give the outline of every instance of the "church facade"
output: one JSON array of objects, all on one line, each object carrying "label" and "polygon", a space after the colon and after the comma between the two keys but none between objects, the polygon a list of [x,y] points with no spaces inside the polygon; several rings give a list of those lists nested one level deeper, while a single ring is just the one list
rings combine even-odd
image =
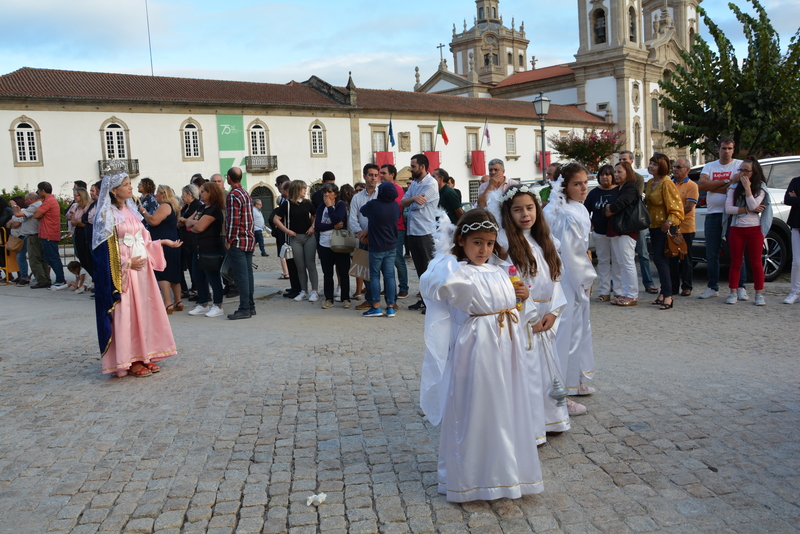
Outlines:
[{"label": "church facade", "polygon": [[436,73],[424,83],[416,82],[415,91],[460,96],[531,101],[542,91],[555,104],[572,105],[602,118],[612,130],[624,130],[627,146],[635,155],[635,167],[642,168],[654,152],[663,152],[671,158],[690,157],[695,164],[697,156],[685,150],[667,146],[663,132],[671,127],[671,117],[659,104],[660,89],[657,81],[668,78],[681,62],[679,51],[688,50],[698,29],[697,8],[701,0],[578,0],[579,44],[574,62],[537,69],[535,58],[528,60],[528,44],[523,23],[517,28],[513,17],[510,28],[505,26],[499,10],[499,0],[476,0],[474,23],[469,29],[465,20],[461,33],[454,26],[450,47],[453,58],[453,72],[448,69],[447,61],[442,60]]}]

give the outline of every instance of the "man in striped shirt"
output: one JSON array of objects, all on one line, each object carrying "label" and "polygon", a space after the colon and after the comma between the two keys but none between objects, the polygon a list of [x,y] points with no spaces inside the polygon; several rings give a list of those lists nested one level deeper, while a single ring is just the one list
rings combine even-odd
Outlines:
[{"label": "man in striped shirt", "polygon": [[241,185],[242,177],[242,172],[240,168],[234,167],[227,172],[227,182],[232,187],[226,198],[226,228],[225,247],[232,263],[237,285],[239,292],[240,303],[237,311],[227,316],[229,320],[247,319],[256,313],[254,301],[254,285],[252,264],[255,245],[255,240],[252,199]]}]

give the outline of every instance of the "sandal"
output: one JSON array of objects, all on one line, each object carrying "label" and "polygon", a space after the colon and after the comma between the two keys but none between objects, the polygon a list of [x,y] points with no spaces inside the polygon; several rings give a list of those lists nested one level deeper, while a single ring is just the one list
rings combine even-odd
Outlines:
[{"label": "sandal", "polygon": [[605,302],[610,300],[610,295],[600,295],[594,300],[597,302]]},{"label": "sandal", "polygon": [[172,304],[173,310],[176,311],[184,311],[184,306],[181,299],[178,301]]},{"label": "sandal", "polygon": [[[148,377],[152,376],[152,372],[146,367],[146,365],[140,362],[135,362],[129,369],[127,372],[137,378],[141,378]],[[134,370],[134,366],[138,363],[139,365],[138,370]]]},{"label": "sandal", "polygon": [[656,305],[659,306],[663,305],[664,301],[665,298],[670,298],[672,297],[664,297],[659,295],[659,298],[652,302],[652,305]]},{"label": "sandal", "polygon": [[157,365],[153,363],[147,362],[149,363],[143,363],[142,365],[149,370],[153,374],[157,373],[161,371],[161,368]]},{"label": "sandal", "polygon": [[681,297],[682,296],[691,296],[692,291],[688,289],[685,289],[680,292]]},{"label": "sandal", "polygon": [[289,274],[287,273],[283,273],[277,278],[280,280],[285,280],[290,278]]},{"label": "sandal", "polygon": [[674,304],[674,299],[671,297],[667,297],[663,300],[667,300],[665,299],[668,298],[672,301],[668,304],[664,303],[662,303],[659,309],[661,310],[665,310],[672,309]]},{"label": "sandal", "polygon": [[174,310],[174,304],[170,304],[165,307],[166,313],[168,315],[172,315],[172,314]]},{"label": "sandal", "polygon": [[658,289],[654,286],[649,286],[651,287],[647,287],[646,290],[647,292],[652,294],[656,294],[658,293]]}]

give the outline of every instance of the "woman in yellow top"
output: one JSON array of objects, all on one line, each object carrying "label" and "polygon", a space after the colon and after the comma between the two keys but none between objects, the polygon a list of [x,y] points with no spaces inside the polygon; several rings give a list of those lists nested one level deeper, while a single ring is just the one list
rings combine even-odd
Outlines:
[{"label": "woman in yellow top", "polygon": [[673,293],[669,263],[669,259],[665,257],[664,251],[668,234],[674,234],[678,229],[684,217],[683,204],[677,187],[668,176],[670,166],[668,157],[656,152],[649,162],[648,171],[652,176],[645,188],[645,200],[651,218],[650,235],[653,251],[653,258],[657,268],[661,285],[659,297],[652,304],[660,306],[661,310],[671,309],[673,305]]}]

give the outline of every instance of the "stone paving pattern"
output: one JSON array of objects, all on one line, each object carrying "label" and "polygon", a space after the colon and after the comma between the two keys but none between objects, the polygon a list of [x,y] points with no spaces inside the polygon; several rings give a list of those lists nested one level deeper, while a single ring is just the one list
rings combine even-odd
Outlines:
[{"label": "stone paving pattern", "polygon": [[[170,317],[180,354],[163,362],[164,372],[147,379],[101,376],[93,326],[93,302],[82,296],[0,286],[0,329],[3,333],[0,391],[0,532],[259,533],[559,533],[707,532],[712,533],[800,532],[800,394],[799,333],[800,306],[781,306],[785,284],[768,286],[768,307],[676,298],[676,309],[666,313],[644,303],[628,310],[593,303],[592,314],[598,370],[595,396],[582,398],[590,412],[573,420],[572,431],[550,439],[539,451],[545,482],[545,492],[517,500],[452,504],[436,493],[437,430],[420,413],[418,393],[423,344],[421,314],[401,310],[396,319],[362,320],[355,310],[330,309],[274,297],[258,299],[255,319],[235,322],[176,314]],[[325,492],[328,500],[317,508],[305,505],[308,495]]]}]

